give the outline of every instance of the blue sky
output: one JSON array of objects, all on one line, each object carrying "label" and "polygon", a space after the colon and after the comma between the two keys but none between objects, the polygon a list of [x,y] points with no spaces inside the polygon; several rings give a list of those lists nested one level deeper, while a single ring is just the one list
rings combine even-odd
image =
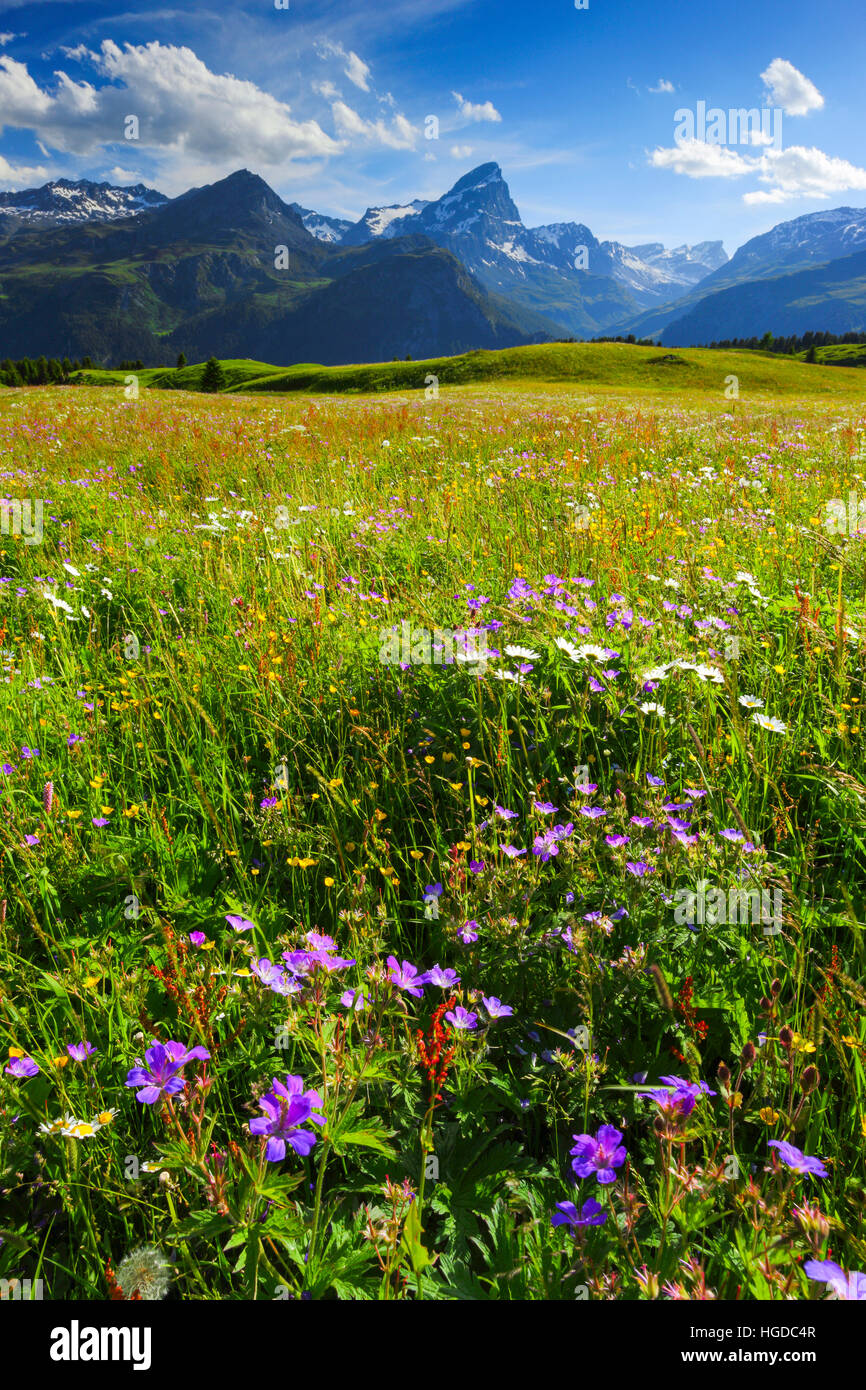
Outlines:
[{"label": "blue sky", "polygon": [[[786,0],[783,7],[736,0],[710,7],[687,0],[592,0],[581,10],[567,0],[284,0],[246,0],[243,4],[113,3],[109,0],[0,0],[0,188],[24,188],[60,175],[152,184],[171,196],[245,166],[259,173],[287,200],[353,219],[371,205],[438,196],[472,166],[498,160],[527,226],[556,221],[584,221],[598,238],[677,245],[722,238],[728,252],[776,223],[823,208],[866,205],[866,123],[862,118],[866,15],[862,0]],[[731,108],[766,108],[779,123],[781,148],[743,141],[726,119]],[[675,135],[677,110],[697,111],[699,101],[726,114],[711,139]],[[123,139],[127,115],[138,116],[139,139]],[[438,139],[425,139],[425,120],[438,119]]]}]

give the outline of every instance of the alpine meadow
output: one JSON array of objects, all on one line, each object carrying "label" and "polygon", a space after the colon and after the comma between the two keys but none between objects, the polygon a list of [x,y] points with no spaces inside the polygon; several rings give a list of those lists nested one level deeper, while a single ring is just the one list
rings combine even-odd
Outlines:
[{"label": "alpine meadow", "polygon": [[[89,0],[70,7],[1,4],[0,139],[0,1240],[0,1303],[50,1303],[54,1361],[125,1359],[160,1374],[171,1358],[158,1321],[134,1305],[269,1304],[250,1341],[284,1325],[286,1302],[558,1302],[619,1305],[616,1327],[671,1341],[662,1358],[829,1362],[837,1332],[821,1303],[866,1300],[866,724],[866,209],[841,205],[866,187],[866,140],[854,131],[853,4],[828,5],[828,36],[798,0],[783,50],[769,14],[709,43],[711,20],[596,1],[539,17],[535,37],[512,0],[404,0],[388,23],[361,4],[230,5],[207,37],[191,6],[166,16]],[[621,114],[583,129],[560,48],[599,91],[615,82]],[[709,122],[755,105],[752,139],[712,139]],[[570,1314],[583,1340],[612,1327],[586,1306]],[[690,1351],[698,1338],[735,1337],[722,1352]],[[669,1304],[702,1301],[674,1330]]]}]

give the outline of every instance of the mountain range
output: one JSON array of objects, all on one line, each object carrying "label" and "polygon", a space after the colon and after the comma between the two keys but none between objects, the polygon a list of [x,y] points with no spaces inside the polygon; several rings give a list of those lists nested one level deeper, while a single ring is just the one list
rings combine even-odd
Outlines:
[{"label": "mountain range", "polygon": [[442,197],[369,208],[355,223],[284,201],[258,176],[245,170],[172,199],[140,184],[128,188],[58,179],[40,188],[0,195],[0,356],[86,356],[104,366],[125,357],[163,365],[181,350],[189,356],[249,357],[285,365],[307,360],[330,364],[449,354],[568,337],[632,334],[676,344],[824,329],[839,332],[866,329],[866,209],[832,209],[780,224],[727,257],[720,240],[669,249],[657,242],[631,246],[598,238],[579,221],[526,228],[497,163],[485,163],[462,177]]}]

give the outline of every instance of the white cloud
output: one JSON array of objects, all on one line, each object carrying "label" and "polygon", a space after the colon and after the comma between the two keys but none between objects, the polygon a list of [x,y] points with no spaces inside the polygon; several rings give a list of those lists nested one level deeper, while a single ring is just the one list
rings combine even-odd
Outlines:
[{"label": "white cloud", "polygon": [[666,79],[660,78],[656,86],[647,88],[649,92],[657,94],[662,93],[673,93],[675,90],[674,84]]},{"label": "white cloud", "polygon": [[24,37],[24,35],[17,35],[14,33],[8,32],[0,33],[0,47],[2,47],[13,41],[18,37]]},{"label": "white cloud", "polygon": [[789,62],[780,58],[774,59],[760,77],[768,90],[770,104],[780,106],[787,115],[799,116],[824,107],[824,98],[812,82]]},{"label": "white cloud", "polygon": [[0,187],[11,190],[21,189],[46,182],[49,176],[48,168],[41,166],[13,166],[0,154]]},{"label": "white cloud", "polygon": [[370,73],[370,68],[355,52],[350,52],[348,56],[348,62],[344,73],[354,85],[366,92],[370,90],[368,80]]},{"label": "white cloud", "polygon": [[452,95],[457,103],[459,115],[464,119],[475,122],[501,122],[502,118],[500,114],[489,100],[481,104],[473,103],[466,99],[458,92],[452,90]]},{"label": "white cloud", "polygon": [[86,54],[90,63],[106,82],[100,86],[71,79],[64,71],[56,71],[53,88],[40,88],[23,64],[7,56],[0,57],[0,118],[4,126],[31,129],[51,149],[87,156],[124,142],[124,123],[129,114],[139,117],[139,138],[133,148],[161,151],[169,166],[162,176],[185,188],[185,174],[194,163],[225,173],[243,165],[283,170],[290,161],[339,154],[341,146],[314,121],[293,120],[290,107],[248,81],[212,72],[191,49],[152,42],[145,45],[119,44],[105,39],[99,51]]},{"label": "white cloud", "polygon": [[313,82],[312,87],[313,91],[327,100],[331,100],[341,98],[342,94],[332,81],[328,80],[324,80],[320,82]]},{"label": "white cloud", "polygon": [[465,159],[472,155],[473,147],[466,145],[455,145],[450,148],[450,155],[456,159]]},{"label": "white cloud", "polygon": [[125,169],[116,165],[109,170],[109,177],[112,183],[122,185],[132,185],[143,182],[139,173]]},{"label": "white cloud", "polygon": [[317,50],[320,58],[337,57],[345,63],[343,70],[345,75],[357,87],[366,92],[370,91],[369,80],[371,69],[354,51],[347,52],[341,44],[328,40],[318,43]]},{"label": "white cloud", "polygon": [[367,120],[341,100],[331,104],[336,128],[342,138],[349,140],[356,139],[370,142],[392,149],[413,149],[419,134],[404,116],[397,114],[387,123],[381,119],[374,121]]},{"label": "white cloud", "polygon": [[758,165],[758,161],[743,156],[730,148],[692,139],[683,141],[672,148],[656,148],[652,153],[650,162],[654,167],[669,169],[693,179],[713,177],[738,177],[753,171]]},{"label": "white cloud", "polygon": [[818,149],[794,146],[782,151],[767,151],[760,158],[760,181],[773,187],[744,194],[744,201],[749,204],[776,203],[798,198],[813,198],[822,199],[847,190],[866,190],[866,170],[840,158],[830,156]]}]

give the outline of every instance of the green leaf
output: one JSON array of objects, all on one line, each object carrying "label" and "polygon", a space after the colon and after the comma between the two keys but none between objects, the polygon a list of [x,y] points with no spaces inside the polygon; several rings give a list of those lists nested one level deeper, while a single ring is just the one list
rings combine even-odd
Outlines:
[{"label": "green leaf", "polygon": [[401,1246],[408,1256],[415,1274],[419,1274],[428,1266],[434,1262],[422,1242],[422,1231],[420,1217],[417,1204],[413,1202],[404,1222]]}]

